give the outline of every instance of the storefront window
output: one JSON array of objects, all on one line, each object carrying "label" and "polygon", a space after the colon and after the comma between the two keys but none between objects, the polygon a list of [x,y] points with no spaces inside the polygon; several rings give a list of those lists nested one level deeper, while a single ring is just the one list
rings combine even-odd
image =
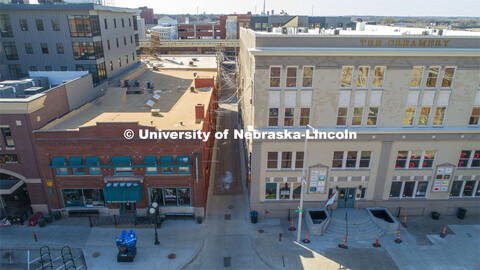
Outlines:
[{"label": "storefront window", "polygon": [[293,199],[300,199],[301,193],[301,183],[293,183]]},{"label": "storefront window", "polygon": [[163,198],[163,193],[161,188],[152,188],[150,191],[150,203],[156,202],[157,204],[161,206],[164,205]]},{"label": "storefront window", "polygon": [[288,183],[282,183],[281,186],[280,190],[279,199],[290,199],[290,184]]},{"label": "storefront window", "polygon": [[276,199],[276,194],[277,184],[275,183],[266,183],[265,198],[266,199]]},{"label": "storefront window", "polygon": [[176,189],[174,188],[164,188],[164,194],[165,206],[177,206],[177,196]]},{"label": "storefront window", "polygon": [[451,189],[450,196],[454,197],[458,197],[460,195],[461,187],[462,187],[463,181],[454,181]]},{"label": "storefront window", "polygon": [[402,182],[392,182],[390,194],[390,197],[399,197],[400,195],[400,191],[402,186]]},{"label": "storefront window", "polygon": [[190,188],[179,188],[177,189],[178,199],[178,205],[180,206],[191,205],[190,198]]},{"label": "storefront window", "polygon": [[463,196],[472,196],[473,192],[474,184],[475,186],[475,181],[466,181],[462,195]]},{"label": "storefront window", "polygon": [[403,191],[403,197],[412,197],[413,195],[413,191],[415,184],[415,182],[405,182],[404,188]]},{"label": "storefront window", "polygon": [[159,206],[191,206],[191,188],[151,188],[150,191],[150,203],[157,202]]},{"label": "storefront window", "polygon": [[64,207],[104,207],[105,205],[103,189],[62,189],[62,194],[64,205]]},{"label": "storefront window", "polygon": [[426,195],[427,188],[428,186],[428,182],[426,181],[420,181],[422,182],[418,182],[417,187],[416,194],[415,192],[415,197],[425,197]]}]

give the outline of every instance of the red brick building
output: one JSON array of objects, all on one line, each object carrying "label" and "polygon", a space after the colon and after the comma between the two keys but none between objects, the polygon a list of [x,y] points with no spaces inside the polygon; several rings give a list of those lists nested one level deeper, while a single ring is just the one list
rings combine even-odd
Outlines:
[{"label": "red brick building", "polygon": [[145,24],[157,24],[157,20],[154,17],[154,12],[152,8],[149,8],[146,6],[137,8],[141,10],[140,15],[140,17],[144,19],[145,20]]},{"label": "red brick building", "polygon": [[178,38],[181,39],[221,39],[221,31],[219,23],[211,23],[209,24],[178,24]]},{"label": "red brick building", "polygon": [[251,13],[247,14],[242,14],[236,15],[238,14],[226,15],[220,16],[220,39],[239,39],[240,28],[246,28],[251,29]]},{"label": "red brick building", "polygon": [[[158,202],[162,213],[193,213],[197,216],[203,216],[205,211],[215,128],[215,111],[217,107],[217,99],[214,72],[197,71],[198,75],[194,79],[191,71],[171,71],[146,71],[135,79],[142,81],[153,81],[155,88],[168,89],[178,85],[184,90],[163,90],[158,92],[139,94],[126,94],[124,89],[116,89],[102,98],[84,106],[77,111],[68,114],[34,133],[38,150],[39,161],[45,180],[53,183],[53,193],[47,195],[48,206],[52,209],[61,209],[65,211],[80,210],[93,210],[105,215],[134,213],[144,216],[152,202]],[[141,139],[139,135],[151,132],[157,134],[159,130],[166,132],[212,132],[208,140],[196,139]],[[124,132],[129,129],[135,134],[132,139],[126,139]],[[189,91],[191,84],[198,89],[206,87],[209,91]],[[144,105],[156,98],[159,94],[158,100],[145,110]],[[117,95],[119,103],[115,104]]]}]

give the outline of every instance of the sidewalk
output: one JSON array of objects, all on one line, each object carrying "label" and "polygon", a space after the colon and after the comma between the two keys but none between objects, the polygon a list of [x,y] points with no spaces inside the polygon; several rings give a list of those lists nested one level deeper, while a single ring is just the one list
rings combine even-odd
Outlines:
[{"label": "sidewalk", "polygon": [[[204,225],[191,221],[165,221],[158,230],[160,245],[154,246],[154,227],[149,228],[119,227],[112,228],[96,227],[89,227],[87,218],[64,218],[59,221],[55,221],[43,228],[18,225],[0,228],[0,248],[4,249],[13,248],[34,248],[44,246],[48,246],[52,248],[60,248],[67,245],[73,248],[82,248],[88,269],[178,269],[195,255],[203,244],[204,238]],[[116,259],[118,250],[115,243],[115,239],[123,229],[128,230],[133,229],[138,237],[137,248],[137,254],[133,263],[118,263]],[[170,260],[167,256],[173,252],[177,258]],[[33,231],[37,234],[38,242],[34,242]],[[99,257],[92,257],[95,252],[101,253]]]},{"label": "sidewalk", "polygon": [[[271,267],[275,269],[318,269],[319,265],[324,269],[442,269],[480,269],[480,261],[478,254],[480,247],[480,232],[479,217],[468,217],[464,220],[459,220],[455,217],[442,217],[438,222],[427,217],[412,217],[407,220],[407,228],[401,228],[401,237],[402,243],[398,244],[394,241],[398,235],[388,234],[380,237],[379,242],[382,247],[374,248],[369,240],[359,240],[347,239],[346,245],[349,249],[342,249],[337,246],[343,242],[343,237],[321,236],[308,236],[311,243],[307,244],[295,242],[297,231],[291,232],[287,230],[291,223],[285,220],[273,219],[259,220],[258,224],[249,224],[249,231],[252,237],[254,248],[259,256]],[[457,225],[448,225],[447,236],[440,239],[440,233],[444,223]],[[305,239],[306,227],[301,232],[301,239]],[[426,245],[422,238],[428,239],[432,245]],[[282,242],[279,242],[279,233],[283,234]],[[297,225],[297,219],[293,224]],[[260,234],[259,230],[264,230]]]}]

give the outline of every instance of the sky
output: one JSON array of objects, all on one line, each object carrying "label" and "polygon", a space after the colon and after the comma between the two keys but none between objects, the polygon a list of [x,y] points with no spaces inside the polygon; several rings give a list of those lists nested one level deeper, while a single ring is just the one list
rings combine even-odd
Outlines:
[{"label": "sky", "polygon": [[[312,15],[312,8],[314,16],[368,15],[389,16],[425,16],[480,17],[480,0],[394,0],[311,0],[266,0],[266,10],[270,11],[273,9],[276,15],[283,10],[289,14],[294,15]],[[155,0],[141,0],[137,1],[127,0],[114,0],[117,7],[124,7],[137,8],[141,6],[147,6],[154,9],[154,13],[159,14],[197,14],[197,6],[199,13],[230,14],[236,13],[243,14],[249,11],[253,14],[260,13],[263,9],[264,0],[175,0],[171,1]]]}]

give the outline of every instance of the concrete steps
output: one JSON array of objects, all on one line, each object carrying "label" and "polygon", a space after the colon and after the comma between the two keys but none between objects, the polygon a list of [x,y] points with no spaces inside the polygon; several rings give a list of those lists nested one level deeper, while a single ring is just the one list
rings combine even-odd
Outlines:
[{"label": "concrete steps", "polygon": [[345,219],[345,214],[341,212],[337,213],[333,212],[331,219],[324,232],[325,235],[336,237],[344,237],[347,232],[347,226],[348,228],[348,238],[352,239],[367,240],[374,240],[377,235],[382,235],[384,232],[372,219],[366,212],[362,212],[352,213],[355,211],[366,211],[364,210],[355,210],[351,209],[352,214],[348,214],[348,223]]}]

